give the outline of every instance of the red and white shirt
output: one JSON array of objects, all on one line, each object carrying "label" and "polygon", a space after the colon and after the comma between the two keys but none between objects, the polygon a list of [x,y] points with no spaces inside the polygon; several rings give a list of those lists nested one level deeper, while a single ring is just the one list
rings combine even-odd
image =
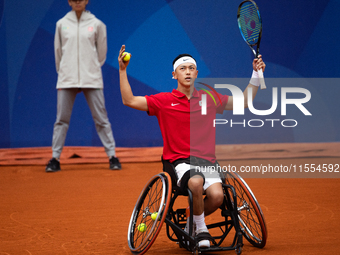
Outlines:
[{"label": "red and white shirt", "polygon": [[[189,100],[186,95],[175,89],[171,92],[164,92],[146,97],[149,110],[148,115],[157,117],[163,138],[163,159],[168,160],[171,162],[181,158],[187,158],[190,156],[195,156],[215,162],[216,158],[215,153],[215,128],[213,124],[216,117],[216,113],[222,113],[228,101],[228,95],[219,94],[219,99],[215,98],[215,100],[203,90],[194,90],[192,97]],[[201,107],[202,94],[206,94],[207,110],[207,115],[201,115]]]}]

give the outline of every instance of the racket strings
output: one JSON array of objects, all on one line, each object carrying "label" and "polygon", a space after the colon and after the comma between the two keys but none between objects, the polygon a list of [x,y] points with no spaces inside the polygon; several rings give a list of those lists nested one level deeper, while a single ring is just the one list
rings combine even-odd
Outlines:
[{"label": "racket strings", "polygon": [[246,2],[240,7],[239,12],[239,16],[238,18],[240,29],[245,40],[250,44],[255,44],[259,41],[258,40],[261,30],[261,21],[256,7],[250,2]]}]

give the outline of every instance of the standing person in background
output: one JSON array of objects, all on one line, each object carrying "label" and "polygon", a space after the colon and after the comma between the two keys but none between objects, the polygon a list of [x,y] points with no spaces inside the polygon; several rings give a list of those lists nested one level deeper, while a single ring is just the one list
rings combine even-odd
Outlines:
[{"label": "standing person in background", "polygon": [[106,61],[107,45],[106,25],[85,9],[89,0],[67,0],[72,10],[57,22],[54,42],[55,54],[56,68],[58,75],[57,90],[58,88],[57,111],[57,117],[54,126],[52,145],[52,158],[48,163],[46,167],[46,172],[55,172],[61,170],[59,160],[65,141],[68,129],[73,106],[77,93],[83,92],[89,106],[96,128],[98,134],[109,158],[110,169],[115,170],[121,169],[121,165],[118,159],[115,155],[115,142],[110,123],[106,112],[103,90],[103,81],[101,67]]}]

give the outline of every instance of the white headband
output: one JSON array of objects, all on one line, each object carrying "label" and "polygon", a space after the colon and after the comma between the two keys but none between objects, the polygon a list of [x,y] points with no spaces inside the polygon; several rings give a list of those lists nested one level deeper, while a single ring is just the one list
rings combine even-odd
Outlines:
[{"label": "white headband", "polygon": [[192,57],[188,56],[185,56],[180,58],[174,63],[173,68],[174,68],[174,72],[178,66],[184,63],[191,63],[195,65],[197,68],[196,62]]}]

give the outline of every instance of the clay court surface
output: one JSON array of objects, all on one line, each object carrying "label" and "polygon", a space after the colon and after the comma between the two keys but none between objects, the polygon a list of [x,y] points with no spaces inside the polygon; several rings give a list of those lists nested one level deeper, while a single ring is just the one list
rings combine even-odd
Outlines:
[{"label": "clay court surface", "polygon": [[[151,177],[161,171],[160,148],[142,149],[118,149],[117,154],[124,168],[120,171],[112,171],[108,169],[108,161],[102,148],[82,147],[65,148],[61,162],[62,171],[55,173],[45,173],[45,166],[51,155],[50,148],[0,149],[0,255],[7,254],[20,255],[65,254],[131,254],[127,242],[127,235],[129,220],[137,198],[145,184]],[[245,239],[243,254],[339,254],[340,241],[340,173],[320,175],[310,173],[302,175],[282,174],[252,176],[245,179],[257,198],[264,213],[268,230],[268,240],[264,249],[253,248]],[[227,150],[229,155],[220,160],[221,165],[231,165],[239,168],[244,165],[260,165],[285,166],[311,164],[340,164],[340,143],[331,144],[256,146],[231,146],[222,149],[221,155]],[[147,254],[191,254],[167,238],[164,225],[161,232]],[[211,254],[235,254],[235,251],[210,253]]]}]

